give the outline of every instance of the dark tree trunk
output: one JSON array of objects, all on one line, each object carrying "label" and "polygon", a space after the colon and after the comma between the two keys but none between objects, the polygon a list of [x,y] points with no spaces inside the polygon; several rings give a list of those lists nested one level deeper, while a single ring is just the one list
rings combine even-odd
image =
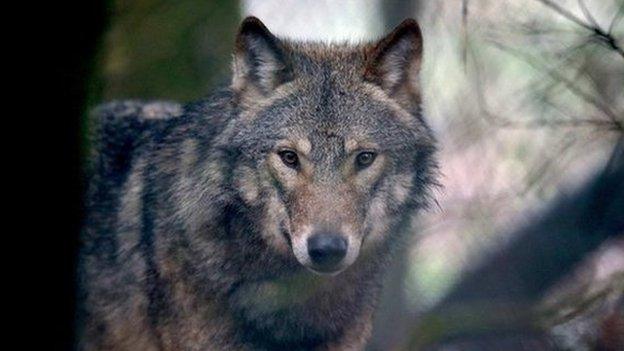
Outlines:
[{"label": "dark tree trunk", "polygon": [[591,181],[573,195],[560,198],[547,212],[514,235],[515,240],[462,280],[434,310],[422,319],[413,336],[409,350],[428,345],[433,349],[452,345],[464,350],[521,350],[548,349],[549,341],[535,325],[536,317],[534,307],[547,289],[573,269],[586,255],[594,250],[607,239],[624,233],[624,139],[620,139],[606,168]]},{"label": "dark tree trunk", "polygon": [[33,37],[24,41],[36,49],[35,59],[37,63],[30,68],[42,68],[46,71],[30,84],[28,91],[31,103],[22,107],[28,114],[20,114],[17,118],[28,122],[18,148],[31,147],[30,154],[22,157],[34,168],[30,173],[19,171],[34,176],[23,191],[33,191],[33,196],[22,196],[25,202],[23,209],[29,217],[22,223],[19,235],[29,241],[23,246],[18,248],[20,257],[19,265],[41,259],[37,267],[23,275],[35,287],[31,289],[20,287],[20,291],[31,292],[35,295],[27,304],[26,308],[39,303],[43,305],[34,312],[22,312],[20,317],[29,318],[26,323],[29,337],[21,339],[23,346],[38,342],[46,343],[41,349],[58,350],[69,350],[73,348],[76,287],[75,282],[75,267],[81,218],[83,181],[81,166],[82,123],[93,70],[96,51],[106,24],[108,1],[102,0],[82,1],[54,2],[37,4],[32,13],[41,13],[46,18],[30,20],[34,24],[44,24],[37,30],[31,30]]}]

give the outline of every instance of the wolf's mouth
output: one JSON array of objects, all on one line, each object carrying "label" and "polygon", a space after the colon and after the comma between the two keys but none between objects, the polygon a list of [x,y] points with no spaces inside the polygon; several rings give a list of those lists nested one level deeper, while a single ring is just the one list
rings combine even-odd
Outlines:
[{"label": "wolf's mouth", "polygon": [[309,267],[305,267],[307,268],[314,273],[323,276],[333,276],[337,275],[343,271],[344,269],[345,268],[340,268],[333,270],[320,270],[315,268]]}]

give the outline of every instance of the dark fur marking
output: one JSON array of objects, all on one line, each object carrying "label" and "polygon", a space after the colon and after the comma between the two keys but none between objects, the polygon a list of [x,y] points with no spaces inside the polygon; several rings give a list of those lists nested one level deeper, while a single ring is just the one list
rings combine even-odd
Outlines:
[{"label": "dark fur marking", "polygon": [[[147,129],[146,122],[137,117],[118,117],[111,110],[103,110],[98,117],[99,128],[95,137],[95,147],[98,151],[93,171],[94,176],[102,180],[97,185],[90,195],[88,205],[92,214],[106,213],[110,209],[114,210],[119,207],[121,199],[121,191],[130,173],[132,162],[140,152],[140,147],[143,143],[145,130]],[[93,241],[87,244],[84,248],[86,252],[101,258],[111,265],[115,264],[118,250],[118,245],[115,233],[118,219],[114,216],[91,215],[87,220],[89,227],[98,229],[94,236]]]},{"label": "dark fur marking", "polygon": [[[169,297],[166,291],[166,284],[160,275],[158,267],[155,261],[156,257],[154,238],[154,227],[155,215],[151,206],[143,206],[141,214],[143,225],[141,229],[141,236],[139,245],[146,265],[145,274],[145,294],[148,299],[148,310],[147,312],[151,330],[160,350],[164,349],[162,342],[162,336],[158,329],[162,318],[167,314]],[[142,199],[143,203],[147,203],[151,204],[156,202],[155,187],[154,179],[156,168],[150,160],[144,172],[144,185]]]}]

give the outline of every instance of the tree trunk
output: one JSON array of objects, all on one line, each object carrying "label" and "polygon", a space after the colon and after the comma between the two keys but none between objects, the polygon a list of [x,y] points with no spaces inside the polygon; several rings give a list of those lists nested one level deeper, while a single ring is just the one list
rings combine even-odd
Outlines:
[{"label": "tree trunk", "polygon": [[607,239],[624,233],[624,137],[620,139],[605,169],[575,194],[558,199],[549,211],[513,236],[515,240],[461,281],[435,309],[421,320],[412,337],[408,350],[419,349],[426,345],[433,350],[453,346],[463,350],[521,350],[548,349],[550,342],[536,326],[536,321],[539,316],[534,313],[536,305],[548,288],[572,270],[586,255],[594,250]]}]

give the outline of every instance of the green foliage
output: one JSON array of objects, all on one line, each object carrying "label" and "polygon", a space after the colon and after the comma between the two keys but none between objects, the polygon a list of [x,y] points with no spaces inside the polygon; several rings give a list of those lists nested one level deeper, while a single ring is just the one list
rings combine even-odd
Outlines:
[{"label": "green foliage", "polygon": [[141,99],[170,99],[182,101],[190,101],[207,93],[217,85],[225,83],[229,73],[229,61],[236,29],[240,18],[238,1],[222,0],[211,1],[189,0],[168,1],[160,0],[116,0],[110,18],[110,28],[106,34],[100,54],[98,78],[101,94],[100,100],[136,98]]}]

